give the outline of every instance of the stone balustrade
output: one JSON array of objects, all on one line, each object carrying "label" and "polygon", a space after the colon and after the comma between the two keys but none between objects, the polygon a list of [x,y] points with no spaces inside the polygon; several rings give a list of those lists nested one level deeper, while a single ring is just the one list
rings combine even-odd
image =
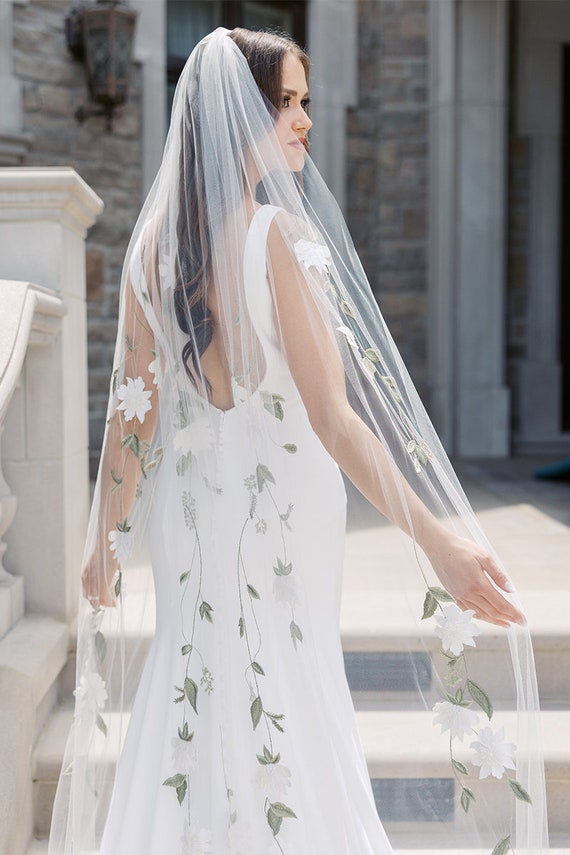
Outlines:
[{"label": "stone balustrade", "polygon": [[0,852],[21,855],[26,851],[34,829],[32,747],[58,701],[58,679],[72,646],[83,547],[89,507],[86,307],[85,302],[85,234],[103,208],[101,200],[72,168],[1,168],[0,175],[0,699]]},{"label": "stone balustrade", "polygon": [[[1,441],[5,418],[15,390],[21,387],[21,375],[28,348],[41,347],[43,357],[46,349],[52,346],[60,331],[60,319],[65,313],[64,303],[61,297],[40,286],[25,282],[0,280],[0,306],[2,310],[0,317],[0,638],[6,634],[24,613],[23,576],[14,576],[6,570],[3,559],[7,546],[4,538],[14,519],[17,508],[17,498],[12,492],[4,477],[2,466],[2,445]],[[33,419],[30,427],[41,431],[41,419]],[[33,398],[30,402],[32,413],[36,410]]]}]

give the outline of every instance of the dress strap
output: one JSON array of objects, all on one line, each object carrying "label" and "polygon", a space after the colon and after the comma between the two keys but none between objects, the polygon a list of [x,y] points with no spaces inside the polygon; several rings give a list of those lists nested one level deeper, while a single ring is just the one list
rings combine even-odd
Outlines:
[{"label": "dress strap", "polygon": [[251,220],[244,251],[243,271],[244,287],[248,311],[256,333],[265,350],[268,345],[276,346],[277,342],[273,320],[273,301],[267,278],[266,244],[270,225],[274,217],[282,208],[270,205],[265,205],[258,209]]}]

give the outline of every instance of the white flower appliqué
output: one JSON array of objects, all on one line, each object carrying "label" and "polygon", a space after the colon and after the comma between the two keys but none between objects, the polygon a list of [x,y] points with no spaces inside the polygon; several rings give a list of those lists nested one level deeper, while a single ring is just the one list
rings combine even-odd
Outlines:
[{"label": "white flower appliqu\u00e9", "polygon": [[470,747],[474,749],[475,753],[473,764],[480,767],[480,779],[485,778],[491,775],[498,779],[503,777],[505,769],[516,769],[513,758],[516,745],[504,741],[504,728],[502,727],[494,733],[491,727],[485,727],[479,731],[477,740],[471,743]]},{"label": "white flower appliqu\u00e9", "polygon": [[131,378],[126,378],[127,382],[119,387],[117,391],[117,395],[121,402],[116,409],[124,411],[125,420],[129,421],[136,417],[141,424],[144,422],[145,414],[153,407],[148,399],[151,397],[152,392],[145,390],[143,377],[139,376],[135,379]]},{"label": "white flower appliqu\u00e9", "polygon": [[116,529],[109,532],[108,537],[110,544],[110,548],[113,553],[115,558],[119,564],[129,559],[132,553],[134,545],[134,538],[130,531],[123,531]]},{"label": "white flower appliqu\u00e9", "polygon": [[347,341],[350,346],[356,349],[359,347],[353,332],[348,326],[342,325],[336,328],[338,332],[340,332],[345,336]]},{"label": "white flower appliqu\u00e9", "polygon": [[462,654],[465,645],[470,646],[475,646],[474,637],[479,635],[479,629],[472,619],[475,613],[473,610],[462,611],[457,605],[452,604],[442,607],[443,614],[435,617],[438,625],[435,630],[436,634],[441,638],[443,650],[455,656]]},{"label": "white flower appliqu\u00e9", "polygon": [[209,855],[212,851],[212,843],[211,832],[206,829],[196,830],[187,825],[182,840],[182,851],[183,855]]},{"label": "white flower appliqu\u00e9", "polygon": [[103,709],[107,700],[108,696],[105,682],[97,672],[90,672],[81,676],[79,684],[73,692],[77,702],[77,710],[78,714],[85,712],[96,713]]},{"label": "white flower appliqu\u00e9", "polygon": [[249,823],[245,820],[241,820],[238,818],[228,829],[229,844],[231,855],[251,855],[252,849],[252,833]]},{"label": "white flower appliqu\u00e9", "polygon": [[316,268],[320,273],[326,273],[332,265],[332,257],[329,248],[325,245],[303,239],[300,239],[295,243],[293,248],[298,260],[308,269],[312,267]]},{"label": "white flower appliqu\u00e9", "polygon": [[153,380],[153,384],[158,387],[160,387],[162,383],[162,370],[160,360],[156,357],[148,366],[148,371],[154,375]]},{"label": "white flower appliqu\u00e9", "polygon": [[462,740],[465,735],[470,733],[478,723],[478,716],[474,711],[462,706],[458,704],[454,704],[448,701],[441,701],[434,705],[433,710],[436,714],[434,721],[434,725],[440,724],[442,734],[447,731],[450,731],[452,737]]},{"label": "white flower appliqu\u00e9", "polygon": [[276,602],[292,607],[301,603],[298,581],[292,574],[287,575],[276,575],[273,581],[273,592]]},{"label": "white flower appliqu\u00e9", "polygon": [[193,740],[184,740],[179,737],[171,738],[172,753],[171,754],[173,767],[177,773],[181,771],[184,775],[197,767],[197,754],[196,747]]},{"label": "white flower appliqu\u00e9", "polygon": [[291,776],[291,772],[287,767],[280,763],[269,763],[265,765],[259,764],[253,775],[253,783],[256,788],[263,791],[271,801],[278,801],[286,797],[287,791],[291,784],[290,780]]},{"label": "white flower appliqu\u00e9", "polygon": [[188,426],[180,429],[175,433],[173,441],[174,449],[184,455],[190,452],[194,454],[211,448],[215,441],[214,432],[210,420],[206,417],[202,417],[192,421]]}]

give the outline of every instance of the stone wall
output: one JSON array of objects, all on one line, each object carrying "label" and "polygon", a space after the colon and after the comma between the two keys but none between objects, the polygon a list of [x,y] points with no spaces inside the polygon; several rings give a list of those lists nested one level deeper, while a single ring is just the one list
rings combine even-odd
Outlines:
[{"label": "stone wall", "polygon": [[[347,116],[348,158],[348,222],[380,305],[421,394],[426,394],[426,334],[427,77],[426,0],[359,0],[359,104]],[[124,252],[141,203],[141,70],[134,64],[130,102],[117,117],[112,133],[106,133],[103,118],[92,118],[80,126],[73,117],[77,107],[88,103],[83,65],[72,58],[65,45],[64,20],[70,0],[31,0],[25,5],[14,5],[14,70],[23,84],[24,126],[35,138],[24,165],[72,165],[105,202],[105,211],[87,239],[87,259],[91,470],[94,475],[103,432],[116,326],[118,288]]]},{"label": "stone wall", "polygon": [[90,233],[87,244],[87,269],[89,389],[91,474],[95,474],[103,432],[116,329],[118,293],[123,257],[141,202],[141,110],[140,69],[133,64],[130,103],[117,114],[112,133],[107,133],[103,117],[91,118],[80,126],[73,115],[78,107],[88,105],[84,68],[67,51],[64,32],[64,18],[70,7],[69,0],[30,0],[29,4],[13,6],[14,46],[14,73],[23,83],[24,129],[35,136],[24,166],[72,165],[104,201],[106,209]]},{"label": "stone wall", "polygon": [[348,219],[356,246],[388,324],[421,395],[426,395],[427,193],[428,148],[427,127],[427,81],[428,75],[427,0],[359,0],[359,105],[348,111],[347,124],[348,150]]}]

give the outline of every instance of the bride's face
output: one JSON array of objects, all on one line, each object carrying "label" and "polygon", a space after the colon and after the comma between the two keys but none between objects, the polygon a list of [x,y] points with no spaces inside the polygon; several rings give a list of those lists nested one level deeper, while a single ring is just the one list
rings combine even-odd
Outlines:
[{"label": "bride's face", "polygon": [[306,155],[305,142],[307,134],[313,124],[307,113],[310,101],[305,71],[299,59],[290,53],[286,53],[283,60],[281,87],[281,101],[278,120],[275,128],[279,142],[284,153],[289,167],[291,171],[297,172],[303,169]]}]

